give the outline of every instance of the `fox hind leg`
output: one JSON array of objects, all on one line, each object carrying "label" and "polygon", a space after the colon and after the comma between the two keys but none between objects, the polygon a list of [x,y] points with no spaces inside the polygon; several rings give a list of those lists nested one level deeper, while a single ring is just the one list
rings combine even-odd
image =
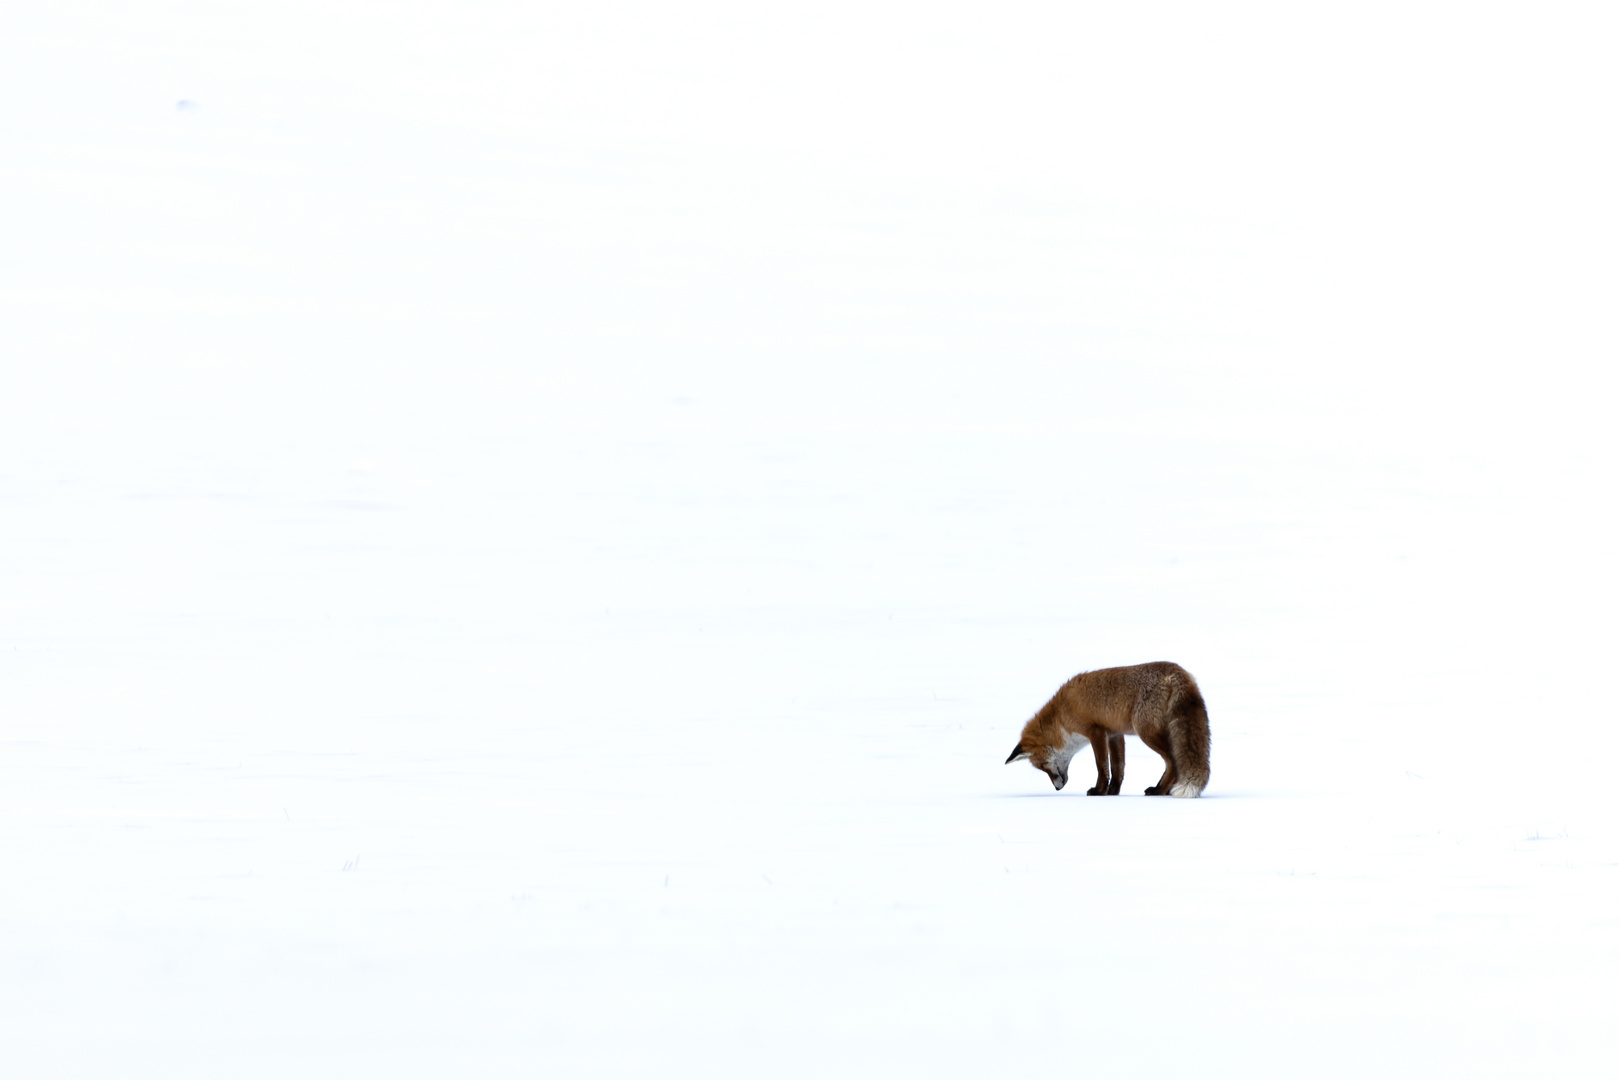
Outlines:
[{"label": "fox hind leg", "polygon": [[1158,783],[1144,790],[1144,794],[1149,796],[1168,795],[1176,779],[1176,771],[1170,743],[1163,728],[1139,728],[1138,733],[1143,742],[1165,761],[1165,770]]},{"label": "fox hind leg", "polygon": [[1125,753],[1124,734],[1110,733],[1107,738],[1109,763],[1110,767],[1107,794],[1112,796],[1120,793],[1124,772]]}]

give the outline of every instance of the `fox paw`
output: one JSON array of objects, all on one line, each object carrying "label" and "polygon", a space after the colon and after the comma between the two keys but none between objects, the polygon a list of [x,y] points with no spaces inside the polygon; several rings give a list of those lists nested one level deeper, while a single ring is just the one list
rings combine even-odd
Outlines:
[{"label": "fox paw", "polygon": [[1086,795],[1091,796],[1106,795],[1108,792],[1105,787],[1097,786],[1086,791]]},{"label": "fox paw", "polygon": [[1156,785],[1147,788],[1143,791],[1145,796],[1157,796],[1161,794],[1160,788]]}]

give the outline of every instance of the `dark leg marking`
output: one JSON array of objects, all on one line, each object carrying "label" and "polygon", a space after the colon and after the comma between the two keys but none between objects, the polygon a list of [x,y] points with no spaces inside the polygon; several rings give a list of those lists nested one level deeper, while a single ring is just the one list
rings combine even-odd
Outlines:
[{"label": "dark leg marking", "polygon": [[1106,732],[1099,730],[1095,730],[1087,733],[1090,742],[1093,749],[1098,773],[1096,784],[1085,793],[1089,796],[1108,794],[1110,782],[1109,759]]},{"label": "dark leg marking", "polygon": [[1107,790],[1107,794],[1112,796],[1120,794],[1124,773],[1125,751],[1124,734],[1109,734],[1107,739],[1110,768],[1110,777]]}]

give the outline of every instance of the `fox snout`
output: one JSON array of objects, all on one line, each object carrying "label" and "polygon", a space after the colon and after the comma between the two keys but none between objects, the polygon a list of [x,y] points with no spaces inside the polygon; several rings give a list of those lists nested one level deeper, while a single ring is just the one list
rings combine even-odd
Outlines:
[{"label": "fox snout", "polygon": [[1055,789],[1061,791],[1067,783],[1067,773],[1059,773],[1054,771],[1048,773]]}]

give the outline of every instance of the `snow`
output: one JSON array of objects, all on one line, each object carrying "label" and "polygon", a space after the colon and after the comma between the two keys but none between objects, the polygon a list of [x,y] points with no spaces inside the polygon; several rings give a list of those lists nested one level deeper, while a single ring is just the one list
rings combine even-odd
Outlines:
[{"label": "snow", "polygon": [[[0,1046],[13,1076],[968,1076],[1082,1067],[1248,1077],[1600,1075],[1615,1054],[1613,972],[1620,955],[1620,831],[1611,804],[1615,730],[1614,205],[1612,26],[1597,9],[1516,15],[1434,5],[1359,6],[1354,20],[1270,10],[849,7],[25,4],[0,37],[0,342]],[[1024,721],[1076,670],[1160,658],[1193,671],[1211,707],[1213,780],[1201,800],[1143,799],[1159,760],[1130,739],[1123,798],[1087,798],[1089,755],[1062,794],[1026,763],[1002,764]]]}]

